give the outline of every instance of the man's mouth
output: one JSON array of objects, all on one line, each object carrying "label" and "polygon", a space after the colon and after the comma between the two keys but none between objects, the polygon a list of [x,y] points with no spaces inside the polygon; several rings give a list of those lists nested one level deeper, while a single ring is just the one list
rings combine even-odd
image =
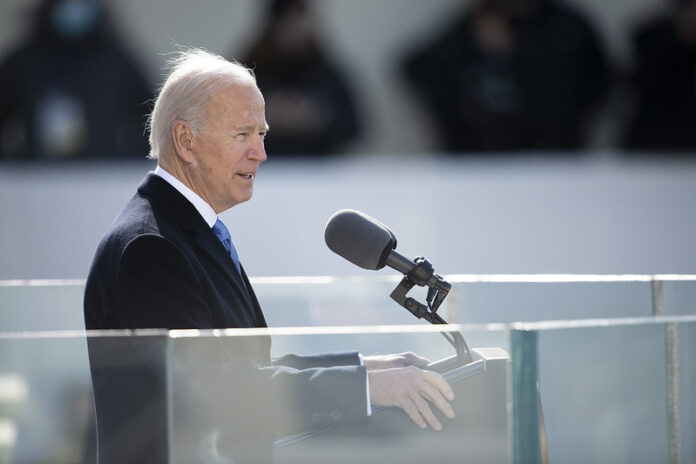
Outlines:
[{"label": "man's mouth", "polygon": [[238,175],[247,180],[253,180],[255,177],[255,173],[239,173]]}]

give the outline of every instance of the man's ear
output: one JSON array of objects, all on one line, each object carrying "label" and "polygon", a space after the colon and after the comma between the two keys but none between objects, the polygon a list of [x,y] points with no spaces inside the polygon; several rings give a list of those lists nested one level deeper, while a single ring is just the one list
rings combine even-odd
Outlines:
[{"label": "man's ear", "polygon": [[186,163],[193,163],[195,159],[193,151],[193,132],[188,122],[180,120],[174,122],[172,129],[172,135],[175,149],[179,157]]}]

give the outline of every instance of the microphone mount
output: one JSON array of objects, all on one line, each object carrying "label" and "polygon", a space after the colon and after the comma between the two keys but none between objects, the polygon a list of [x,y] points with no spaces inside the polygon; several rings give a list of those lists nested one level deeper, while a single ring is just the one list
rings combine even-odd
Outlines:
[{"label": "microphone mount", "polygon": [[[451,284],[442,279],[439,275],[435,275],[433,267],[429,261],[423,257],[418,257],[414,260],[415,266],[404,277],[390,295],[392,299],[405,308],[419,319],[424,319],[433,324],[448,324],[445,320],[438,315],[437,311],[451,289]],[[473,361],[470,350],[463,337],[459,332],[448,333],[441,333],[455,347],[460,364],[464,365]],[[426,304],[421,303],[411,297],[407,297],[407,293],[416,285],[429,288],[426,298]]]},{"label": "microphone mount", "polygon": [[434,324],[432,318],[452,286],[448,283],[443,281],[439,276],[435,276],[437,280],[444,282],[446,286],[440,285],[440,289],[429,286],[427,306],[410,297],[405,296],[415,285],[422,286],[426,286],[428,282],[434,274],[434,270],[430,262],[422,257],[417,257],[414,261],[415,267],[409,272],[404,277],[399,284],[391,294],[391,298],[408,310],[418,318],[422,318]]}]

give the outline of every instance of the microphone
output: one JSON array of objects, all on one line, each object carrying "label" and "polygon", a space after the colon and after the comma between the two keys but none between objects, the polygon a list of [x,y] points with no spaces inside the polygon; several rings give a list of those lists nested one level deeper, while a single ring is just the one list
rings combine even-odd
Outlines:
[{"label": "microphone", "polygon": [[431,266],[421,266],[420,258],[415,261],[410,260],[396,251],[397,240],[393,232],[385,225],[359,211],[348,209],[338,211],[331,216],[325,228],[325,240],[328,247],[335,253],[361,268],[371,270],[381,270],[385,265],[406,275],[411,275],[419,284],[447,292],[452,287],[440,277],[434,274]]},{"label": "microphone", "polygon": [[[325,228],[325,242],[332,251],[359,267],[370,270],[380,270],[386,265],[406,275],[390,296],[399,304],[419,318],[423,318],[434,324],[447,324],[436,312],[451,288],[450,284],[434,273],[433,267],[426,259],[419,257],[412,261],[395,251],[397,243],[396,236],[387,226],[359,211],[346,209],[338,211],[331,216]],[[455,348],[460,364],[464,365],[472,362],[471,353],[461,333],[455,332],[449,334],[441,333]],[[427,306],[406,295],[414,285],[428,286]]]}]

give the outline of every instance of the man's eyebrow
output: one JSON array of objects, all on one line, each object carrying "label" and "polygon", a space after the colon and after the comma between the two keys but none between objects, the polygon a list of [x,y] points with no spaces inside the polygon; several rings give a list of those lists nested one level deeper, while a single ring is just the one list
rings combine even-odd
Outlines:
[{"label": "man's eyebrow", "polygon": [[[247,132],[252,130],[257,126],[250,124],[249,125],[245,125],[235,126],[232,131],[247,131]],[[267,123],[262,126],[262,130],[268,131],[270,129]]]}]

